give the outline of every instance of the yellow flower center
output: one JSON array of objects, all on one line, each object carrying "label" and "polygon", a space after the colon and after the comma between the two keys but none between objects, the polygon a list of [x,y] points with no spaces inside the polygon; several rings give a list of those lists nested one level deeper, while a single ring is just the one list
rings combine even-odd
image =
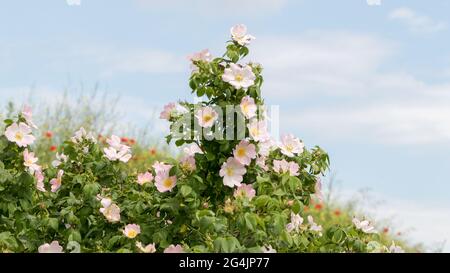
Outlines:
[{"label": "yellow flower center", "polygon": [[243,113],[247,114],[249,110],[249,105],[246,103],[242,105],[242,109]]},{"label": "yellow flower center", "polygon": [[237,74],[235,77],[235,81],[240,82],[245,78],[240,74]]},{"label": "yellow flower center", "polygon": [[285,147],[287,151],[292,152],[294,148],[293,147],[292,145],[288,145]]},{"label": "yellow flower center", "polygon": [[246,152],[244,148],[239,148],[237,151],[237,156],[240,157],[244,157],[246,154]]},{"label": "yellow flower center", "polygon": [[228,167],[226,170],[227,176],[233,176],[234,172],[232,168]]},{"label": "yellow flower center", "polygon": [[21,141],[23,138],[23,134],[19,132],[17,132],[15,136],[16,140]]},{"label": "yellow flower center", "polygon": [[169,188],[172,186],[172,180],[170,178],[166,178],[168,179],[165,179],[163,183],[164,187]]},{"label": "yellow flower center", "polygon": [[206,115],[203,117],[203,121],[206,123],[212,120],[213,118],[213,116],[211,115]]},{"label": "yellow flower center", "polygon": [[253,136],[259,136],[260,134],[260,132],[256,126],[255,128],[251,128],[251,130],[250,131]]},{"label": "yellow flower center", "polygon": [[134,230],[129,230],[127,236],[127,237],[131,238],[135,238],[137,236],[137,232]]}]

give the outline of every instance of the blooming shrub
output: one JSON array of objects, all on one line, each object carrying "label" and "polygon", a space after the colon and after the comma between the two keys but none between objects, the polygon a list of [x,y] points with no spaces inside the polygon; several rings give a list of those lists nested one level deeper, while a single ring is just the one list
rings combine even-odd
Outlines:
[{"label": "blooming shrub", "polygon": [[[267,118],[261,91],[263,81],[261,65],[253,63],[243,64],[241,59],[249,54],[248,44],[255,38],[248,34],[245,26],[239,25],[231,29],[231,39],[223,56],[214,58],[207,49],[191,56],[192,73],[189,85],[201,101],[195,104],[186,102],[169,103],[159,117],[169,120],[171,131],[166,140],[184,148],[180,160],[174,158],[156,162],[144,170],[129,167],[133,158],[130,140],[112,136],[102,140],[82,128],[55,151],[55,158],[50,166],[42,167],[32,150],[34,125],[30,108],[24,109],[15,120],[5,120],[5,133],[0,139],[0,249],[5,252],[140,252],[148,253],[213,252],[332,252],[402,251],[395,243],[389,248],[382,245],[372,224],[364,219],[354,219],[353,224],[324,226],[308,212],[312,196],[320,194],[320,178],[328,170],[329,156],[319,147],[307,148],[300,139],[290,134],[283,136],[278,144],[267,131]],[[229,112],[229,106],[236,106],[237,111]]]}]

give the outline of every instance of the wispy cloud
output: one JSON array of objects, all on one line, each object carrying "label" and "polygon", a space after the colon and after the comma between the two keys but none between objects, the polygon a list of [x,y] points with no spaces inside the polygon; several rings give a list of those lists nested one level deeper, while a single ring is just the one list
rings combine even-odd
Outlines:
[{"label": "wispy cloud", "polygon": [[389,14],[389,18],[393,20],[397,20],[405,24],[411,31],[416,32],[436,32],[441,31],[447,28],[447,24],[444,22],[437,21],[432,18],[425,15],[419,14],[410,8],[402,7],[403,8],[398,8],[394,10]]},{"label": "wispy cloud", "polygon": [[[386,72],[384,68],[395,59],[399,45],[373,36],[344,32],[329,32],[317,31],[304,34],[302,38],[292,37],[262,37],[255,45],[256,59],[261,61],[266,68],[263,91],[272,102],[282,100],[284,105],[281,109],[281,128],[303,128],[317,138],[331,141],[354,140],[387,144],[424,145],[450,142],[450,83],[436,84],[427,83],[404,71],[396,71],[391,68]],[[286,98],[290,101],[305,102],[301,107],[286,106]],[[323,101],[334,98],[331,104]],[[326,135],[322,132],[333,132]]]},{"label": "wispy cloud", "polygon": [[[343,105],[339,107],[328,108],[306,109],[302,111],[298,111],[294,114],[289,111],[285,113],[285,124],[295,124],[311,133],[316,134],[321,138],[327,138],[334,141],[363,141],[394,145],[422,145],[437,144],[448,145],[450,138],[450,101],[440,103],[436,102],[428,103],[421,105],[410,105],[406,103],[401,104],[361,105]],[[323,134],[323,132],[329,132],[329,134]]]},{"label": "wispy cloud", "polygon": [[324,93],[332,95],[357,93],[364,90],[369,78],[380,65],[394,50],[396,44],[373,36],[341,31],[311,31],[294,36],[258,37],[258,41],[253,44],[252,58],[262,63],[265,68],[266,83],[265,90],[270,95],[287,97],[293,95],[298,96],[302,95]]}]

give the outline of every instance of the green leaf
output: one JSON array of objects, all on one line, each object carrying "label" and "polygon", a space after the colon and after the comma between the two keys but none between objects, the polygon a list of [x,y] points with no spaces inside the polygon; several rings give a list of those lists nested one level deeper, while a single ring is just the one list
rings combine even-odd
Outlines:
[{"label": "green leaf", "polygon": [[[0,137],[0,152],[2,152],[8,145],[8,140],[4,137]],[[1,167],[0,165],[0,168],[4,168],[5,167]]]},{"label": "green leaf", "polygon": [[293,242],[292,237],[285,229],[281,234],[280,239],[288,244],[288,245],[292,245]]},{"label": "green leaf", "polygon": [[170,244],[167,243],[167,238],[168,234],[167,230],[159,230],[159,231],[153,234],[152,238],[153,242],[154,242],[158,244],[162,247],[166,247]]},{"label": "green leaf", "polygon": [[208,98],[211,98],[214,94],[215,93],[213,88],[206,88],[206,94]]},{"label": "green leaf", "polygon": [[230,236],[226,237],[221,237],[217,238],[214,242],[214,246],[215,252],[229,253],[233,253],[234,252],[239,248],[240,248],[240,244],[238,240],[234,237]]},{"label": "green leaf", "polygon": [[77,230],[71,230],[69,234],[68,239],[69,241],[73,241],[81,243],[82,240],[80,232]]},{"label": "green leaf", "polygon": [[134,253],[132,251],[126,248],[122,248],[118,250],[117,253]]},{"label": "green leaf", "polygon": [[214,161],[216,157],[214,154],[210,153],[206,153],[205,155],[208,161]]},{"label": "green leaf", "polygon": [[353,247],[357,250],[355,251],[361,252],[365,252],[366,245],[360,240],[356,240],[353,245]]},{"label": "green leaf", "polygon": [[332,237],[332,241],[337,244],[340,244],[345,238],[345,234],[343,230],[339,229],[337,229],[334,233]]},{"label": "green leaf", "polygon": [[185,140],[184,139],[180,139],[175,142],[175,143],[177,147],[179,147],[185,144]]},{"label": "green leaf", "polygon": [[5,119],[4,122],[6,126],[7,127],[13,124],[15,122],[13,120],[9,119]]},{"label": "green leaf", "polygon": [[256,228],[257,223],[256,216],[255,214],[247,213],[244,216],[246,226],[250,231],[254,231]]},{"label": "green leaf", "polygon": [[205,88],[199,88],[197,91],[197,95],[200,97],[203,97],[201,96],[205,95]]},{"label": "green leaf", "polygon": [[0,183],[5,183],[3,182],[11,181],[12,179],[12,175],[6,170],[2,168],[0,168]]},{"label": "green leaf", "polygon": [[113,248],[122,237],[123,239],[123,236],[119,235],[115,235],[117,236],[113,236],[110,240],[109,238],[108,244],[108,248]]},{"label": "green leaf", "polygon": [[215,217],[205,216],[203,217],[201,217],[199,222],[199,226],[201,230],[206,231],[210,229],[213,225],[215,221]]},{"label": "green leaf", "polygon": [[180,191],[183,196],[183,197],[187,197],[192,191],[192,188],[190,186],[184,185],[183,185],[180,190]]},{"label": "green leaf", "polygon": [[222,152],[226,152],[228,151],[230,147],[230,143],[227,141],[226,141],[220,145],[220,151]]},{"label": "green leaf", "polygon": [[270,182],[270,178],[266,176],[257,176],[256,180],[257,180],[258,183],[261,183]]},{"label": "green leaf", "polygon": [[173,199],[168,199],[167,202],[163,203],[160,207],[161,211],[162,210],[168,211],[173,213],[177,213],[178,209],[179,209],[179,205],[180,205],[178,201]]},{"label": "green leaf", "polygon": [[261,208],[265,208],[271,199],[269,196],[265,195],[260,195],[262,196],[258,196],[255,200],[254,202],[256,206],[256,207]]},{"label": "green leaf", "polygon": [[11,250],[18,248],[18,244],[16,239],[14,238],[10,232],[4,232],[0,233],[0,246],[4,246]]},{"label": "green leaf", "polygon": [[299,178],[297,177],[290,176],[288,181],[289,187],[292,192],[294,192],[299,188],[301,187],[301,182]]},{"label": "green leaf", "polygon": [[195,81],[194,80],[190,80],[189,85],[192,90],[196,90],[197,89],[197,85]]},{"label": "green leaf", "polygon": [[292,207],[292,211],[296,214],[300,213],[301,209],[302,211],[302,206],[301,202],[300,202],[297,200],[296,199]]},{"label": "green leaf", "polygon": [[284,190],[280,188],[281,189],[277,189],[276,192],[275,190],[273,194],[277,196],[284,196],[286,194]]},{"label": "green leaf", "polygon": [[249,53],[249,49],[246,47],[244,46],[240,48],[240,56],[241,54],[243,58],[244,57],[248,55]]},{"label": "green leaf", "polygon": [[289,173],[286,173],[282,175],[281,184],[284,185],[285,185],[290,178],[291,177]]},{"label": "green leaf", "polygon": [[98,194],[100,190],[100,185],[97,183],[88,183],[90,184],[86,184],[83,188],[83,192],[86,196],[90,196],[88,197],[94,196]]},{"label": "green leaf", "polygon": [[172,135],[168,135],[167,137],[166,135],[166,143],[169,144],[170,144],[170,143],[172,140]]},{"label": "green leaf", "polygon": [[210,210],[200,210],[196,212],[196,218],[199,219],[204,216],[215,216],[214,212],[213,212]]},{"label": "green leaf", "polygon": [[48,218],[47,223],[47,225],[51,228],[56,231],[58,231],[59,226],[59,222],[57,218]]},{"label": "green leaf", "polygon": [[28,200],[24,199],[19,199],[20,204],[21,206],[24,210],[28,210],[30,207],[30,202]]}]

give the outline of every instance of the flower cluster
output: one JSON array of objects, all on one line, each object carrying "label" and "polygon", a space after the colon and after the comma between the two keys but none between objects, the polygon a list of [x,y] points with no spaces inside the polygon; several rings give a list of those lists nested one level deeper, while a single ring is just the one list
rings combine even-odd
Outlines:
[{"label": "flower cluster", "polygon": [[353,223],[358,230],[360,230],[365,233],[376,233],[377,231],[375,229],[368,220],[364,220],[362,221],[356,218],[356,217],[354,218],[353,219]]},{"label": "flower cluster", "polygon": [[104,198],[100,196],[97,196],[101,203],[102,207],[101,209],[100,207],[100,212],[104,215],[107,220],[112,223],[119,222],[121,218],[120,213],[120,208],[115,204],[114,204],[110,198]]},{"label": "flower cluster", "polygon": [[131,148],[128,146],[124,144],[123,145],[120,137],[113,135],[110,139],[105,140],[109,145],[109,147],[104,149],[105,156],[110,160],[113,161],[120,161],[126,163],[130,160],[132,156],[131,153]]},{"label": "flower cluster", "polygon": [[84,141],[89,141],[95,143],[97,142],[97,140],[92,132],[87,132],[82,126],[74,135],[71,139],[72,142],[75,143],[81,143]]}]

